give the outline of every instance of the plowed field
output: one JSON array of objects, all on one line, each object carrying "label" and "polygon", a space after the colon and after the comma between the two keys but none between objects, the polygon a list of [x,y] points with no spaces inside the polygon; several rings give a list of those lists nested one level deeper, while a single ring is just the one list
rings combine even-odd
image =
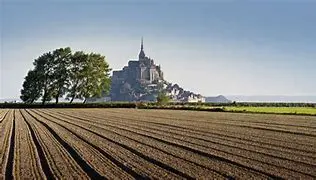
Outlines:
[{"label": "plowed field", "polygon": [[307,116],[229,113],[161,110],[111,109],[14,109],[0,109],[0,179],[112,179],[240,179],[316,179],[316,117]]}]

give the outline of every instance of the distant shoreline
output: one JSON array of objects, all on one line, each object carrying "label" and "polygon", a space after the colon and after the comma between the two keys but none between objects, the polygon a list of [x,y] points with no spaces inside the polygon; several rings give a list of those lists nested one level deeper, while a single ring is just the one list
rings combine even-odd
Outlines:
[{"label": "distant shoreline", "polygon": [[316,103],[316,95],[306,96],[295,96],[277,95],[255,95],[251,96],[241,95],[226,95],[227,99],[238,102],[249,102],[272,103]]},{"label": "distant shoreline", "polygon": [[[225,96],[228,100],[235,101],[239,103],[316,103],[316,96],[254,96],[232,95],[228,95],[226,96]],[[5,99],[0,99],[0,103],[9,102],[14,102],[14,101],[18,102],[22,102],[22,100],[18,98],[9,98]],[[59,102],[68,102],[70,101],[62,100]],[[208,97],[212,97],[210,96],[205,96]],[[80,102],[82,101],[81,99]]]}]

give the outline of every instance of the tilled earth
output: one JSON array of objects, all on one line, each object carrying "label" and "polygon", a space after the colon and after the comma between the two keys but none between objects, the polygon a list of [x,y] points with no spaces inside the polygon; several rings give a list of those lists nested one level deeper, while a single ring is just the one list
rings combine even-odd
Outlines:
[{"label": "tilled earth", "polygon": [[0,179],[316,179],[316,117],[303,116],[207,112],[168,110],[107,109],[106,109],[1,109],[0,114]]}]

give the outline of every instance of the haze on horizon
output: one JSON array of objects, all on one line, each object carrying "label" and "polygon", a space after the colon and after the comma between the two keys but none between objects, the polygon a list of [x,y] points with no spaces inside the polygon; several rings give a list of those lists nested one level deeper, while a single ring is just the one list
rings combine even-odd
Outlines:
[{"label": "haze on horizon", "polygon": [[126,0],[115,1],[83,0],[77,2],[69,0],[64,1],[14,0],[3,0],[0,5],[1,16],[1,23],[0,99],[7,98],[18,98],[27,71],[32,68],[34,59],[46,52],[62,47],[70,47],[74,50],[80,50],[104,54],[113,70],[121,69],[131,59],[136,59],[140,48],[140,38],[144,36],[144,49],[146,54],[154,59],[155,63],[160,64],[165,75],[165,79],[186,89],[206,96],[225,95],[272,95],[305,96],[316,95],[316,27],[315,23],[316,15],[316,2],[283,1],[267,2],[253,1],[249,2],[243,1],[198,1],[188,0],[184,2],[174,1],[140,1],[136,3]]}]

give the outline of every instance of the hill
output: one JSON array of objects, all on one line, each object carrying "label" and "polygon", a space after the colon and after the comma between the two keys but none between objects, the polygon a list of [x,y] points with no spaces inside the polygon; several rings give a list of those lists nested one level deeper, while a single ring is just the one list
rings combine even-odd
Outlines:
[{"label": "hill", "polygon": [[211,97],[207,97],[205,98],[205,102],[216,103],[231,103],[232,101],[228,99],[224,96],[222,95],[218,95],[220,96]]},{"label": "hill", "polygon": [[179,102],[204,102],[204,98],[202,95],[187,91],[182,88],[177,84],[170,83],[164,79],[164,75],[161,69],[160,65],[155,64],[153,59],[146,56],[143,47],[143,40],[141,44],[141,49],[137,60],[132,60],[128,61],[128,65],[124,67],[120,70],[113,71],[113,74],[111,78],[111,86],[110,95],[111,101],[156,101],[159,92],[164,92],[171,97],[172,101]]}]

